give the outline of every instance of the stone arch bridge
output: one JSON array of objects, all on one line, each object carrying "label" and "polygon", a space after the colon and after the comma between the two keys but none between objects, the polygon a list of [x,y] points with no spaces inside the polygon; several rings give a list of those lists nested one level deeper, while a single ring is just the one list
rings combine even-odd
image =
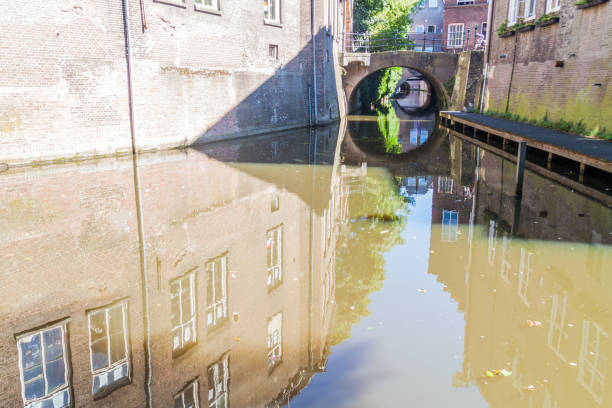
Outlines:
[{"label": "stone arch bridge", "polygon": [[372,53],[344,53],[342,60],[345,70],[343,77],[343,85],[349,109],[354,105],[354,98],[360,83],[368,76],[379,70],[392,67],[404,67],[420,72],[432,86],[434,95],[434,102],[440,110],[450,106],[451,98],[443,84],[457,75],[460,70],[460,59],[470,58],[470,53],[455,54],[440,52],[400,51],[384,51]]}]

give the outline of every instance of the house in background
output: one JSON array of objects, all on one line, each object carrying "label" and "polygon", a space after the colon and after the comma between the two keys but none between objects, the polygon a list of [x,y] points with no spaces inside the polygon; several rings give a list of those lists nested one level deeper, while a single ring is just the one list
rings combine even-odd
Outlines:
[{"label": "house in background", "polygon": [[458,52],[463,50],[484,49],[486,41],[488,9],[489,4],[487,0],[446,0],[444,7],[444,29],[442,37],[443,50],[447,52]]},{"label": "house in background", "polygon": [[422,0],[415,10],[411,17],[413,21],[410,30],[409,38],[415,42],[414,51],[426,51],[433,52],[442,50],[442,37],[443,27],[444,5],[444,0]]}]

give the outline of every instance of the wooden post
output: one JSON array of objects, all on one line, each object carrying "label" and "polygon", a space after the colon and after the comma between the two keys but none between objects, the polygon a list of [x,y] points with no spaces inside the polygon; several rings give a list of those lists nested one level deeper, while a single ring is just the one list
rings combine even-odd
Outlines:
[{"label": "wooden post", "polygon": [[507,147],[507,140],[504,136],[503,138],[502,145],[502,150],[505,151]]},{"label": "wooden post", "polygon": [[553,155],[552,152],[549,152],[547,158],[547,169],[550,170],[552,165],[552,159]]},{"label": "wooden post", "polygon": [[583,183],[584,182],[584,178],[585,168],[586,167],[585,163],[580,163],[579,172],[579,183]]},{"label": "wooden post", "polygon": [[521,196],[522,194],[523,183],[525,162],[526,150],[526,142],[521,140],[518,144],[518,151],[516,165],[515,190],[515,196]]}]

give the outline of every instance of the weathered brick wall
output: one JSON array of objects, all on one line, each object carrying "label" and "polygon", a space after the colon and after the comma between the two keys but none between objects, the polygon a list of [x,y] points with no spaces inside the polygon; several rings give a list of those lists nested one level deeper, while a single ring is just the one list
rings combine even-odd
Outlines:
[{"label": "weathered brick wall", "polygon": [[[485,108],[504,112],[508,104],[508,111],[533,119],[542,119],[546,115],[553,120],[563,119],[576,122],[581,120],[590,127],[601,127],[612,128],[612,88],[609,83],[612,70],[612,26],[609,22],[612,18],[612,8],[609,3],[581,10],[576,8],[573,1],[561,0],[560,23],[526,32],[502,39],[494,32],[507,17],[508,0],[502,0],[495,3],[491,31],[491,49],[490,64],[485,95]],[[545,1],[538,1],[536,5],[536,19],[545,13]],[[557,61],[563,61],[563,67],[555,67]],[[523,2],[518,14],[523,15]]]},{"label": "weathered brick wall", "polygon": [[[129,12],[133,58],[133,79],[136,144],[138,149],[164,148],[293,127],[306,126],[310,121],[308,87],[312,83],[311,0],[282,1],[281,27],[264,24],[261,0],[221,1],[219,15],[195,10],[194,0],[170,0],[164,3],[153,0],[130,1]],[[121,0],[100,0],[95,4],[81,0],[54,0],[43,5],[19,5],[12,1],[0,17],[3,29],[0,35],[0,42],[7,45],[0,63],[4,74],[0,80],[0,162],[13,164],[44,160],[115,153],[131,150],[127,77]],[[338,97],[333,60],[333,47],[338,36],[338,28],[330,26],[327,34],[328,13],[326,0],[313,0],[315,4],[315,31],[317,35],[317,90],[319,119],[324,122],[338,117]],[[278,60],[269,56],[269,45],[278,45]]]}]

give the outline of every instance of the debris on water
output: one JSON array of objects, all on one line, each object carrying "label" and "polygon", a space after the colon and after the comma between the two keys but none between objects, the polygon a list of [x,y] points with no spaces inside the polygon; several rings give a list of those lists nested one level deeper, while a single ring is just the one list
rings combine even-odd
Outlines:
[{"label": "debris on water", "polygon": [[534,320],[527,320],[526,322],[529,327],[537,327],[542,325],[542,322]]},{"label": "debris on water", "polygon": [[524,386],[523,389],[529,391],[533,391],[537,388],[533,385],[527,385],[529,386]]},{"label": "debris on water", "polygon": [[430,250],[430,254],[434,254],[436,252],[434,250]]},{"label": "debris on water", "polygon": [[488,370],[485,372],[485,376],[489,377],[502,376],[507,377],[511,375],[512,375],[512,371],[506,370],[505,368],[503,369],[496,369]]},{"label": "debris on water", "polygon": [[419,289],[418,288],[417,292],[420,293],[424,294],[428,292],[427,291],[426,289],[421,289],[423,288]]},{"label": "debris on water", "polygon": [[384,230],[379,233],[381,234],[385,234],[389,232],[389,230]]},{"label": "debris on water", "polygon": [[373,327],[369,326],[368,325],[367,330],[370,331],[374,330]]},{"label": "debris on water", "polygon": [[578,365],[577,364],[576,362],[570,362],[569,365],[574,367]]},{"label": "debris on water", "polygon": [[350,306],[350,310],[355,310],[355,307],[354,306]]},{"label": "debris on water", "polygon": [[238,342],[240,342],[241,338],[240,340],[240,337],[235,337],[235,341]]},{"label": "debris on water", "polygon": [[570,323],[569,322],[568,327],[572,328],[570,327],[574,327],[574,325]]}]

